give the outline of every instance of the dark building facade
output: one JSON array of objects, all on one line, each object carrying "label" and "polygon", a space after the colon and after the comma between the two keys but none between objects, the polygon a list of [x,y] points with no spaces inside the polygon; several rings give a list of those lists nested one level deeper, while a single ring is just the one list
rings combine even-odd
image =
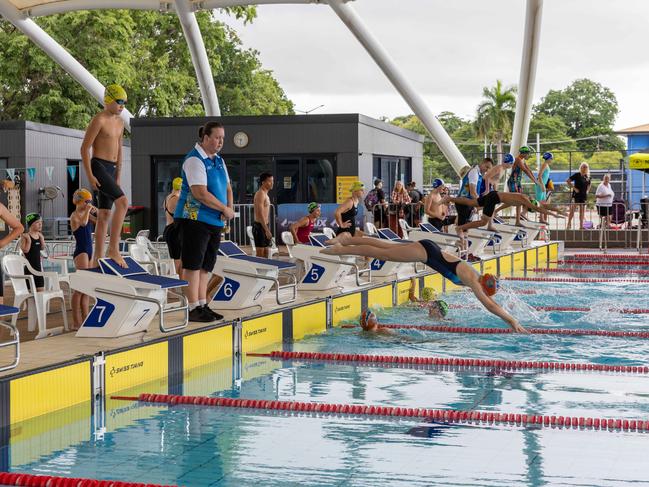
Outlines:
[{"label": "dark building facade", "polygon": [[359,114],[337,115],[283,116],[248,116],[205,118],[190,118],[132,119],[132,157],[133,205],[146,207],[144,226],[159,234],[164,227],[163,200],[170,191],[173,178],[180,175],[180,168],[185,155],[197,141],[198,128],[208,120],[218,120],[225,125],[226,137],[222,152],[231,178],[235,202],[242,204],[250,203],[257,188],[257,179],[260,172],[269,171],[275,176],[275,187],[271,195],[272,203],[276,205],[314,201],[333,204],[337,199],[337,193],[352,177],[361,179],[370,189],[374,177],[382,177],[386,191],[398,180],[413,180],[422,185],[424,136]]}]

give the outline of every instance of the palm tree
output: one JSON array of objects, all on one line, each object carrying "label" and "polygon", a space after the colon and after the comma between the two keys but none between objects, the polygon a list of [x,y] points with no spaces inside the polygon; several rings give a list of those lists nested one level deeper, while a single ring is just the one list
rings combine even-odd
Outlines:
[{"label": "palm tree", "polygon": [[483,89],[483,100],[477,108],[476,127],[479,137],[483,138],[486,137],[491,141],[497,145],[497,149],[499,156],[499,161],[502,161],[503,145],[505,134],[511,134],[515,112],[516,98],[517,87],[513,86],[504,88],[501,80],[497,80],[496,85],[490,88],[485,86]]}]

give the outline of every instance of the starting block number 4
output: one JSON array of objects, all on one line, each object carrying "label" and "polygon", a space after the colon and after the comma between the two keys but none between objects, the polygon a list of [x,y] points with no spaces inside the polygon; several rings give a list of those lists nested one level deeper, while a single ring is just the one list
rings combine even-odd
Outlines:
[{"label": "starting block number 4", "polygon": [[113,304],[99,298],[92,310],[87,317],[83,324],[86,327],[104,327],[115,310],[115,306]]}]

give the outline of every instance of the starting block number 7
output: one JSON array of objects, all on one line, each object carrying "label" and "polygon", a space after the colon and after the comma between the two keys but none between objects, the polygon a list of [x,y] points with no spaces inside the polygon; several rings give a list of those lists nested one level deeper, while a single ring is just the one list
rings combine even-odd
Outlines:
[{"label": "starting block number 7", "polygon": [[115,308],[113,304],[99,298],[92,310],[87,317],[82,326],[89,327],[102,327],[106,325]]}]

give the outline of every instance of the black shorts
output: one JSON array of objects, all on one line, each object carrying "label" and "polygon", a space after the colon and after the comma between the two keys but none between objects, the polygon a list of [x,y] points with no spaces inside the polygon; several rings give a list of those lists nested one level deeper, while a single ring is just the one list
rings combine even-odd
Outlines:
[{"label": "black shorts", "polygon": [[167,245],[169,252],[170,257],[175,260],[181,259],[182,240],[181,231],[181,226],[177,222],[173,222],[165,227],[163,234],[163,238]]},{"label": "black shorts", "polygon": [[345,232],[349,233],[353,236],[355,235],[356,227],[353,223],[351,226],[347,228],[337,227],[336,231],[336,235],[340,235],[341,233],[345,233]]},{"label": "black shorts", "polygon": [[252,231],[255,247],[262,248],[272,247],[272,242],[270,238],[268,238],[261,223],[254,221],[252,227]]},{"label": "black shorts", "polygon": [[582,204],[587,202],[587,194],[577,193],[576,192],[572,194],[572,198],[574,203]]},{"label": "black shorts", "polygon": [[471,220],[471,216],[473,212],[473,207],[459,204],[456,204],[457,218],[457,225],[459,226],[463,225],[467,223]]},{"label": "black shorts", "polygon": [[[33,277],[36,288],[44,288],[44,277],[35,275]],[[24,274],[27,275],[31,275],[31,274],[27,268],[28,267],[24,267]],[[31,286],[28,280],[27,282],[27,286],[31,291]],[[39,270],[41,269],[37,269],[35,270]]]},{"label": "black shorts", "polygon": [[429,223],[433,225],[437,230],[442,231],[444,226],[446,226],[451,225],[455,223],[456,217],[455,215],[451,216],[446,216],[443,220],[438,218],[430,218]]},{"label": "black shorts", "polygon": [[495,191],[492,191],[482,196],[477,199],[478,206],[483,207],[483,215],[490,217],[494,215],[495,208],[500,202],[499,194]]},{"label": "black shorts", "polygon": [[212,225],[198,221],[186,219],[177,219],[175,223],[180,225],[181,243],[181,259],[183,269],[192,270],[204,270],[212,273],[215,264],[218,252],[221,236],[222,227]]},{"label": "black shorts", "polygon": [[597,208],[599,216],[605,217],[606,216],[610,216],[612,212],[612,207],[608,206],[597,206]]},{"label": "black shorts", "polygon": [[123,191],[116,182],[115,178],[116,168],[116,164],[112,162],[96,158],[91,158],[91,169],[94,176],[98,181],[100,186],[94,193],[95,202],[98,209],[110,210],[112,208],[114,201],[124,195]]}]

